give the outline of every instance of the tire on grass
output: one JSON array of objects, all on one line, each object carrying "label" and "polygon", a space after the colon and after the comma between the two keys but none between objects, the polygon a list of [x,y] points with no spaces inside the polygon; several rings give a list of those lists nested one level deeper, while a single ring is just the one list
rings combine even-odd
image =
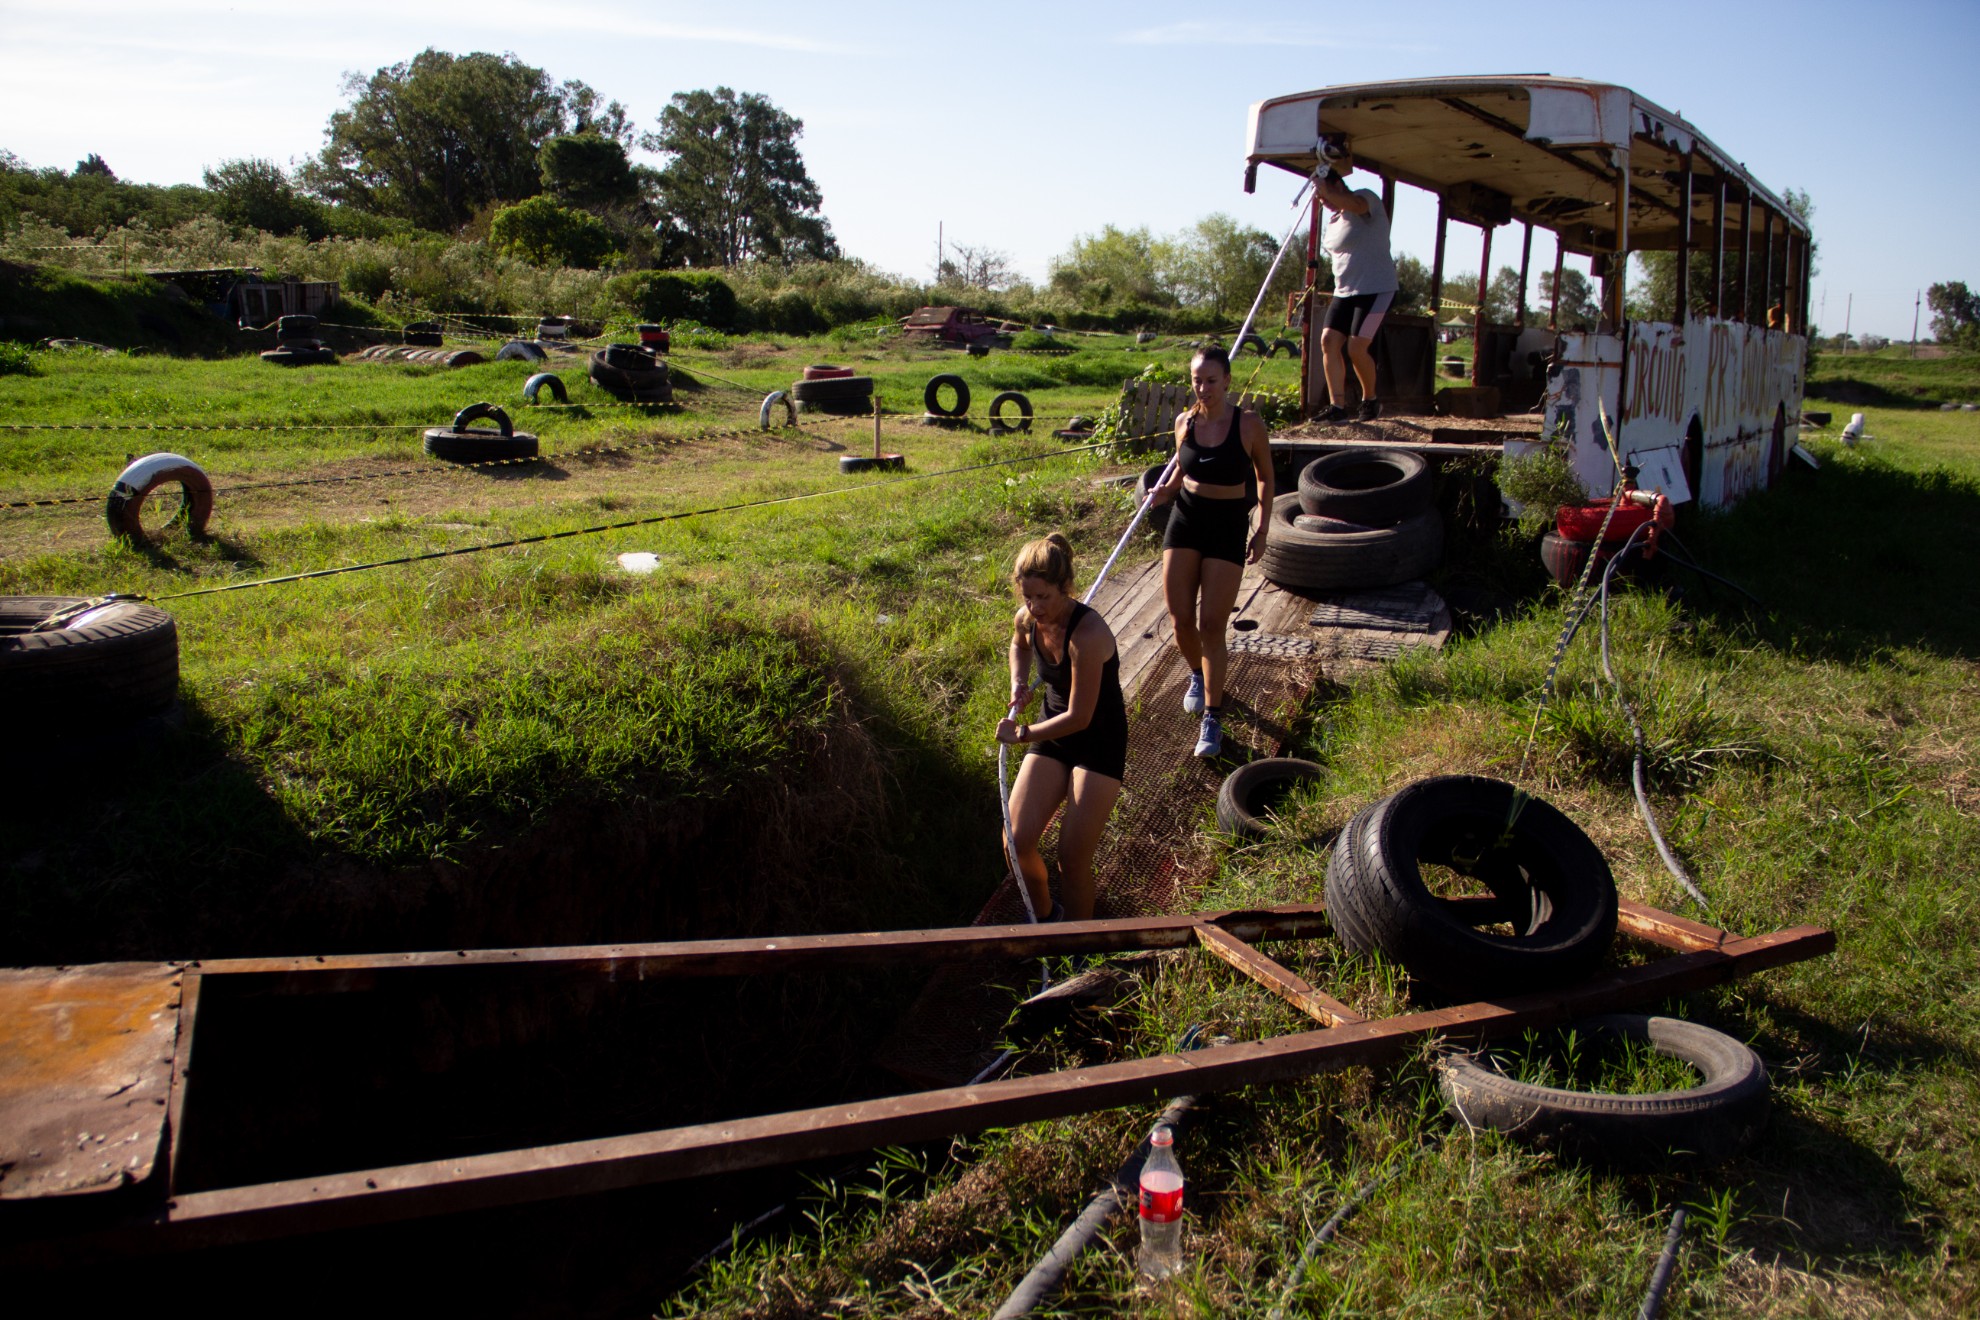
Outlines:
[{"label": "tire on grass", "polygon": [[[505,411],[496,405],[484,402],[471,405],[459,411],[450,427],[428,429],[424,436],[425,453],[445,461],[468,464],[538,458],[539,447],[536,435],[515,431]],[[499,431],[473,427],[472,423],[484,419],[496,421]]]},{"label": "tire on grass", "polygon": [[1299,495],[1289,493],[1274,500],[1269,539],[1260,564],[1266,578],[1281,585],[1312,590],[1355,590],[1389,586],[1423,577],[1437,566],[1442,554],[1444,536],[1441,520],[1435,509],[1425,509],[1390,527],[1355,533],[1307,532],[1293,523],[1300,514]]},{"label": "tire on grass", "polygon": [[118,477],[106,501],[106,518],[112,535],[142,544],[146,539],[140,515],[146,499],[160,486],[176,482],[182,490],[182,505],[175,521],[183,520],[191,537],[204,537],[214,506],[214,489],[208,476],[194,461],[174,453],[156,453],[132,462]]},{"label": "tire on grass", "polygon": [[798,380],[790,388],[790,394],[797,402],[807,404],[845,404],[856,405],[852,411],[870,411],[874,384],[872,376],[845,376]]},{"label": "tire on grass", "polygon": [[1310,515],[1331,517],[1368,526],[1390,526],[1431,505],[1432,485],[1428,463],[1421,456],[1404,450],[1353,450],[1323,455],[1307,464],[1299,473],[1297,487],[1301,510]]},{"label": "tire on grass", "polygon": [[[988,407],[989,430],[992,435],[1011,434],[1030,431],[1034,416],[1033,406],[1027,396],[1017,391],[1004,391],[994,396]],[[1014,405],[1018,413],[1018,420],[1014,423],[1006,422],[1003,417],[1003,411],[1006,405]]]},{"label": "tire on grass", "polygon": [[524,340],[513,340],[504,344],[494,357],[496,361],[518,360],[535,362],[546,361],[548,355],[542,347],[535,342]]},{"label": "tire on grass", "polygon": [[30,631],[55,614],[87,603],[83,597],[0,597],[0,698],[16,727],[55,730],[126,724],[169,707],[177,699],[179,671],[177,628],[171,616],[152,606],[132,601],[113,601],[94,607],[47,631]]},{"label": "tire on grass", "polygon": [[531,375],[524,383],[523,392],[525,400],[533,405],[537,402],[539,393],[546,386],[557,403],[566,405],[569,401],[567,389],[559,376],[553,373],[544,372]]},{"label": "tire on grass", "polygon": [[1318,779],[1324,771],[1316,762],[1286,757],[1270,757],[1253,761],[1241,766],[1225,778],[1218,791],[1215,810],[1220,827],[1232,835],[1250,839],[1262,838],[1268,833],[1273,806],[1292,788]]},{"label": "tire on grass", "polygon": [[1702,1077],[1697,1085],[1679,1090],[1634,1094],[1576,1091],[1514,1081],[1472,1055],[1456,1055],[1438,1064],[1439,1086],[1447,1105],[1469,1126],[1501,1132],[1523,1143],[1593,1164],[1645,1168],[1676,1157],[1718,1161],[1738,1152],[1761,1130],[1767,1118],[1769,1081],[1763,1060],[1741,1041],[1695,1022],[1652,1015],[1615,1014],[1575,1022],[1575,1029],[1639,1041],[1695,1067]]},{"label": "tire on grass", "polygon": [[[971,397],[970,387],[962,377],[947,372],[935,376],[928,381],[924,391],[924,405],[927,413],[938,417],[959,418],[968,414]],[[945,407],[941,402],[941,394],[944,389],[952,390],[955,400],[953,406]]]},{"label": "tire on grass", "polygon": [[[1591,973],[1606,955],[1617,927],[1618,897],[1606,859],[1585,833],[1557,809],[1501,780],[1457,774],[1422,780],[1373,805],[1355,830],[1345,831],[1336,848],[1346,852],[1343,865],[1329,867],[1325,900],[1350,950],[1378,949],[1428,985],[1469,1000],[1567,985]],[[1433,894],[1425,878],[1425,865],[1450,868],[1492,890],[1486,903],[1459,903]],[[1480,927],[1508,925],[1508,934]]]}]

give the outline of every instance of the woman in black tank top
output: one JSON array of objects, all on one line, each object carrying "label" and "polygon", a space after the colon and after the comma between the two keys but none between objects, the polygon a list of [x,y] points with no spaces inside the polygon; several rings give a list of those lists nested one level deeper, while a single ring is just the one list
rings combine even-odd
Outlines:
[{"label": "woman in black tank top", "polygon": [[[1000,743],[1030,745],[1012,790],[1010,808],[1013,840],[1032,907],[1041,920],[1091,918],[1094,904],[1093,862],[1104,826],[1121,790],[1126,758],[1127,723],[1116,641],[1101,615],[1073,598],[1071,549],[1063,536],[1056,534],[1027,544],[1018,556],[1012,579],[1022,602],[1014,618],[1010,649],[1011,705],[1019,714],[1001,721],[996,736]],[[1062,805],[1058,855],[1064,905],[1053,904],[1039,841]],[[1022,713],[1036,690],[1028,678],[1035,658],[1045,701],[1036,723],[1023,722]]]},{"label": "woman in black tank top", "polygon": [[[1163,586],[1177,646],[1191,671],[1181,700],[1185,711],[1202,717],[1195,755],[1213,757],[1222,751],[1221,709],[1228,663],[1227,630],[1246,564],[1259,560],[1267,541],[1274,490],[1269,438],[1259,415],[1229,403],[1230,362],[1223,348],[1200,349],[1190,364],[1196,404],[1177,421],[1177,459],[1167,479],[1152,492],[1154,504],[1175,500],[1164,538]],[[1253,510],[1260,510],[1255,533],[1252,529]]]}]

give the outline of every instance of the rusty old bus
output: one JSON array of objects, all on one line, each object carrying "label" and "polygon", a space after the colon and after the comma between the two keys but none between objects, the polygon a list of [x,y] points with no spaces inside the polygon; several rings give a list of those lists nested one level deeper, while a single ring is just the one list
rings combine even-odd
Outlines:
[{"label": "rusty old bus", "polygon": [[[1439,200],[1429,306],[1441,308],[1447,229],[1453,219],[1483,230],[1472,383],[1480,400],[1503,386],[1506,412],[1544,408],[1539,436],[1565,447],[1570,464],[1591,492],[1608,492],[1616,474],[1598,422],[1598,398],[1616,421],[1617,451],[1642,470],[1641,484],[1712,508],[1770,484],[1784,465],[1803,391],[1811,237],[1806,223],[1691,124],[1624,87],[1546,75],[1437,78],[1335,86],[1261,101],[1250,108],[1245,184],[1251,192],[1261,163],[1309,177],[1318,166],[1321,140],[1346,141],[1356,168],[1376,177],[1392,215],[1397,180],[1427,190]],[[1525,325],[1532,233],[1536,225],[1553,233],[1559,253],[1587,259],[1601,290],[1601,320],[1593,331],[1571,332]],[[1388,412],[1429,410],[1437,327],[1428,317],[1390,316],[1377,345],[1378,388]],[[1631,251],[1674,251],[1678,269],[1675,317],[1670,323],[1626,319],[1623,277]],[[1486,323],[1484,307],[1494,229],[1522,225],[1519,310],[1511,326]],[[1308,354],[1303,400],[1315,405],[1326,396],[1316,352]],[[1305,302],[1308,335],[1317,330],[1316,297]],[[1693,287],[1711,291],[1694,306]],[[1511,442],[1513,453],[1538,442]]]}]

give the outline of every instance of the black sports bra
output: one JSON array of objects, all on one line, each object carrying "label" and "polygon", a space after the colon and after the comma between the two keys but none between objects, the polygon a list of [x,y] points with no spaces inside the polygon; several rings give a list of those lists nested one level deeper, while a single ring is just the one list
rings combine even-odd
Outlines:
[{"label": "black sports bra", "polygon": [[1252,485],[1256,474],[1242,443],[1241,411],[1233,406],[1225,439],[1215,446],[1199,447],[1195,440],[1195,424],[1199,417],[1193,414],[1188,418],[1178,454],[1178,463],[1184,476],[1210,485]]}]

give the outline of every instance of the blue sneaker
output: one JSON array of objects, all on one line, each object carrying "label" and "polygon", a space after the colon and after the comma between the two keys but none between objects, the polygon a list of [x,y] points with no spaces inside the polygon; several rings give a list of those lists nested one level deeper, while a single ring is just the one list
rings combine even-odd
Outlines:
[{"label": "blue sneaker", "polygon": [[1217,713],[1206,710],[1202,717],[1199,739],[1194,747],[1194,755],[1203,758],[1215,757],[1221,753],[1223,737],[1220,723]]},{"label": "blue sneaker", "polygon": [[1189,676],[1182,699],[1182,709],[1189,714],[1200,714],[1206,709],[1206,696],[1203,675],[1198,672],[1192,672]]}]

